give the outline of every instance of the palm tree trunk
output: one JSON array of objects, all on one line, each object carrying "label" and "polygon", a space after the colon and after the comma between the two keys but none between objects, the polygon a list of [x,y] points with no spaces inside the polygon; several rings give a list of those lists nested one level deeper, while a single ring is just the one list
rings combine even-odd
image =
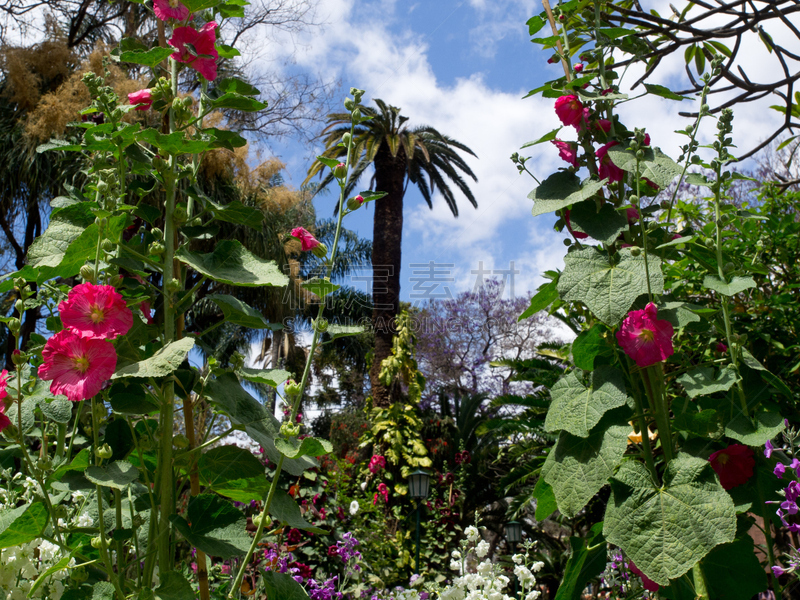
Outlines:
[{"label": "palm tree trunk", "polygon": [[394,400],[390,395],[390,389],[380,383],[379,378],[382,363],[391,353],[393,336],[396,332],[395,319],[399,312],[400,281],[404,183],[406,171],[406,157],[402,145],[396,156],[392,156],[387,145],[383,142],[374,159],[376,190],[387,192],[386,196],[374,203],[375,209],[373,232],[372,264],[373,268],[373,315],[372,320],[375,342],[372,366],[370,370],[370,378],[374,407],[388,407]]}]

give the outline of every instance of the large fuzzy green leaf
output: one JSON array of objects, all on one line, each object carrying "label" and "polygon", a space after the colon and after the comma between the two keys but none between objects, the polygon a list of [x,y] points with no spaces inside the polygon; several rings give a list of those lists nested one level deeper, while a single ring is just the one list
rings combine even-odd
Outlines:
[{"label": "large fuzzy green leaf", "polygon": [[280,573],[273,571],[266,571],[262,577],[265,586],[266,596],[268,600],[307,600],[310,598],[301,585],[296,582],[288,573]]},{"label": "large fuzzy green leaf", "polygon": [[252,540],[246,529],[247,521],[243,513],[227,501],[213,494],[202,494],[190,499],[187,514],[188,520],[178,515],[171,515],[170,520],[176,528],[187,541],[210,556],[226,559],[246,554]]},{"label": "large fuzzy green leaf", "polygon": [[534,203],[532,214],[536,216],[556,211],[592,197],[605,185],[606,181],[588,180],[582,182],[574,173],[567,171],[559,171],[545,179],[542,184],[533,190],[528,196]]},{"label": "large fuzzy green leaf", "polygon": [[224,240],[219,242],[211,253],[201,254],[191,251],[185,246],[180,248],[176,253],[177,259],[209,278],[222,283],[237,286],[251,287],[274,286],[284,286],[288,284],[288,277],[282,273],[275,263],[256,257],[239,242],[230,240]]},{"label": "large fuzzy green leaf", "polygon": [[694,398],[698,396],[706,395],[729,390],[736,382],[738,378],[736,371],[733,367],[721,369],[715,378],[714,371],[711,367],[698,367],[680,376],[677,380],[684,388],[689,397]]},{"label": "large fuzzy green leaf", "polygon": [[37,502],[29,505],[25,505],[12,509],[8,509],[0,512],[0,549],[12,547],[25,544],[40,536],[48,520],[47,509],[43,503]]},{"label": "large fuzzy green leaf", "polygon": [[198,461],[198,470],[204,485],[217,493],[239,502],[248,502],[252,500],[262,500],[269,489],[269,482],[266,477],[264,466],[252,453],[236,446],[222,446],[211,450],[203,454]]},{"label": "large fuzzy green leaf", "polygon": [[578,378],[576,371],[571,372],[559,380],[551,389],[552,402],[545,418],[545,430],[551,432],[562,430],[585,439],[607,411],[622,406],[627,400],[623,374],[612,367],[603,366],[592,372],[591,383],[588,387]]},{"label": "large fuzzy green leaf", "polygon": [[160,349],[151,357],[142,361],[126,366],[114,373],[112,379],[131,377],[148,378],[153,377],[157,378],[166,376],[178,369],[190,351],[194,346],[195,342],[194,338],[187,337],[170,343]]}]

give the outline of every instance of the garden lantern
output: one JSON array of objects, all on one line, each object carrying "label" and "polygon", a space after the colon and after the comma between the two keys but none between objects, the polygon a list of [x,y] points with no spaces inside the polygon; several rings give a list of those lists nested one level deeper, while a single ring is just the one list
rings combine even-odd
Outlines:
[{"label": "garden lantern", "polygon": [[416,514],[416,574],[420,574],[420,525],[421,503],[429,494],[430,482],[430,477],[428,473],[422,470],[417,470],[409,475],[409,496],[417,501]]},{"label": "garden lantern", "polygon": [[[522,524],[516,521],[511,521],[505,525],[506,538],[511,547],[512,556],[516,551],[516,545],[522,541]],[[517,598],[518,594],[518,588],[517,577],[514,575],[514,598]]]}]

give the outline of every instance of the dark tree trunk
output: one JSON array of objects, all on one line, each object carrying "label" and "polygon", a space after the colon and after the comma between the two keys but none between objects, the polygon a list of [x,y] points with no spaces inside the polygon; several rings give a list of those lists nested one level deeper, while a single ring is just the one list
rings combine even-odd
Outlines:
[{"label": "dark tree trunk", "polygon": [[391,154],[388,147],[383,141],[374,159],[376,190],[386,192],[387,196],[375,202],[372,261],[373,267],[373,325],[375,342],[373,360],[370,372],[370,378],[374,407],[387,407],[394,401],[388,388],[379,382],[381,364],[391,353],[393,336],[396,332],[395,319],[399,312],[400,281],[404,183],[406,171],[406,157],[402,145],[394,158]]}]

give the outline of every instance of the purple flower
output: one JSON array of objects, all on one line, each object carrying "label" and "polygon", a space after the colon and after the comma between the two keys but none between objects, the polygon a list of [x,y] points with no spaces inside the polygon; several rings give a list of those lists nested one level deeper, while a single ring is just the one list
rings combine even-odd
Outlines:
[{"label": "purple flower", "polygon": [[775,577],[779,577],[783,575],[785,571],[782,567],[778,565],[774,565],[773,567],[772,565],[772,570]]},{"label": "purple flower", "polygon": [[770,440],[766,440],[764,454],[766,458],[770,458],[774,449],[772,444]]},{"label": "purple flower", "polygon": [[774,475],[779,479],[783,479],[783,476],[785,472],[786,468],[784,464],[779,462],[780,463],[777,463],[774,469]]}]

